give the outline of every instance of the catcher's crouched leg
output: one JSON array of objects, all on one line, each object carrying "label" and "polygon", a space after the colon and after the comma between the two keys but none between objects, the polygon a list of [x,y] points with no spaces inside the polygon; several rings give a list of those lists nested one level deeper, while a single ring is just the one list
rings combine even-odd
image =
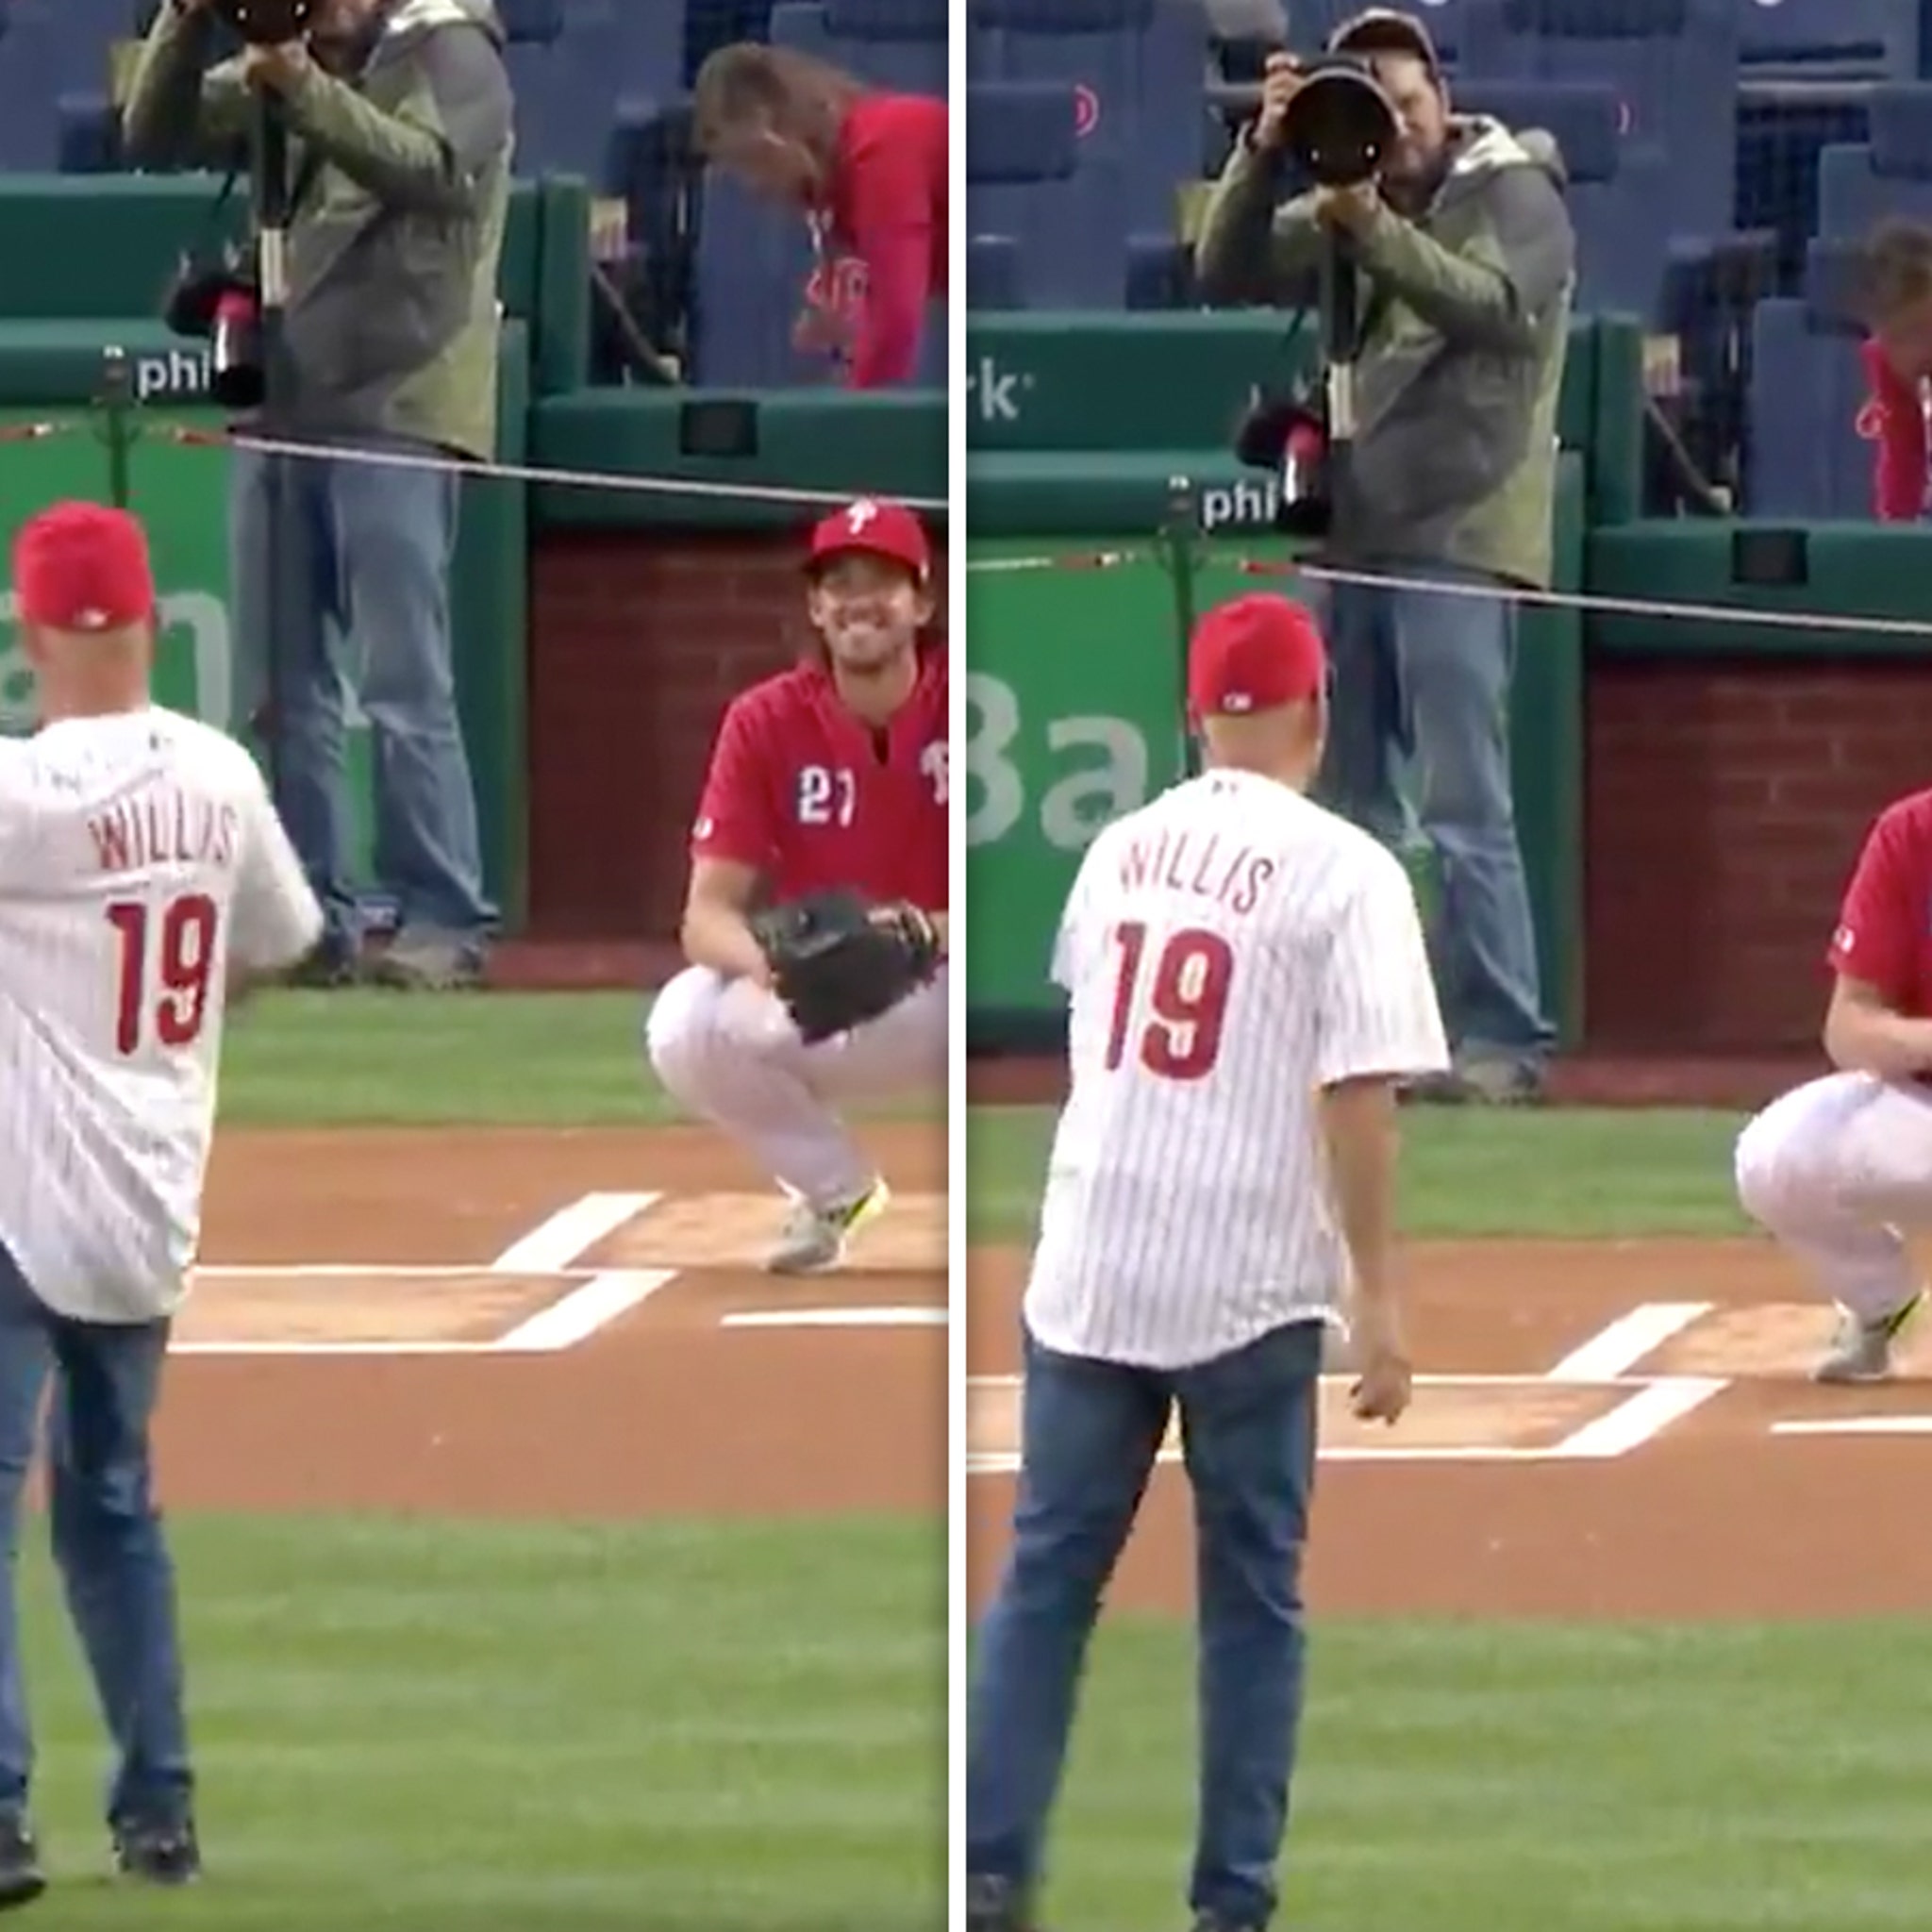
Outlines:
[{"label": "catcher's crouched leg", "polygon": [[646,1055],[660,1084],[684,1109],[708,1121],[744,1147],[788,1191],[815,1206],[841,1204],[867,1194],[877,1184],[877,1173],[813,1087],[810,1076],[811,1054],[777,1000],[748,981],[727,979],[711,970],[693,967],[682,972],[664,987],[651,1008],[645,1029]]}]

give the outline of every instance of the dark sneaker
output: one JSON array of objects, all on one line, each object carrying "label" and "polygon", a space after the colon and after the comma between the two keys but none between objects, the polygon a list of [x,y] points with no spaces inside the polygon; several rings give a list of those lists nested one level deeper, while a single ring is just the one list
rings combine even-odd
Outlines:
[{"label": "dark sneaker", "polygon": [[124,1875],[155,1885],[178,1886],[192,1882],[201,1876],[202,1861],[194,1824],[117,1826],[113,1839],[116,1868]]},{"label": "dark sneaker", "polygon": [[1404,1101],[1435,1106],[1535,1106],[1545,1099],[1545,1074],[1540,1064],[1493,1057],[1460,1059],[1451,1071],[1407,1083],[1400,1092]]},{"label": "dark sneaker", "polygon": [[1241,1921],[1227,1920],[1211,1913],[1203,1913],[1195,1916],[1191,1932],[1263,1932],[1258,1924]]},{"label": "dark sneaker", "polygon": [[1020,1890],[1008,1880],[984,1875],[968,1877],[966,1932],[1039,1932],[1027,1916]]},{"label": "dark sneaker", "polygon": [[386,947],[371,952],[363,976],[372,984],[405,991],[438,991],[472,989],[480,985],[483,974],[482,950],[473,939],[427,931],[413,933],[405,929]]},{"label": "dark sneaker", "polygon": [[357,954],[347,943],[326,938],[290,971],[285,983],[291,987],[308,990],[326,990],[349,987],[358,983],[360,969]]},{"label": "dark sneaker", "polygon": [[31,1827],[20,1817],[0,1818],[0,1909],[25,1905],[38,1898],[46,1890],[46,1879],[41,1866],[38,1846]]}]

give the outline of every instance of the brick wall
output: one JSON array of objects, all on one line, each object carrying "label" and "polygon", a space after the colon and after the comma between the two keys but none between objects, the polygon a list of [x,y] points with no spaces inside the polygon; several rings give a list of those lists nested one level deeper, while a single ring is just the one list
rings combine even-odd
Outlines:
[{"label": "brick wall", "polygon": [[1601,659],[1590,667],[1586,733],[1587,1032],[1592,1048],[1763,1051],[1815,1043],[1829,983],[1821,959],[1858,846],[1875,811],[1901,792],[1932,783],[1932,665],[1889,659]]},{"label": "brick wall", "polygon": [[533,938],[575,939],[664,938],[675,930],[686,879],[686,841],[713,734],[726,701],[746,685],[791,661],[808,642],[796,535],[662,535],[647,532],[555,531],[539,538],[532,558],[530,674],[530,925]]}]

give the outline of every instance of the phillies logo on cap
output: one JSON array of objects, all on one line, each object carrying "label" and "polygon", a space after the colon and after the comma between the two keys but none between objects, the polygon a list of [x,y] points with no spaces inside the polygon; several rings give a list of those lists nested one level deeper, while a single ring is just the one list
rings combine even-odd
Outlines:
[{"label": "phillies logo on cap", "polygon": [[878,518],[880,511],[876,502],[869,498],[861,498],[850,505],[845,514],[848,530],[855,536],[862,534],[868,525]]}]

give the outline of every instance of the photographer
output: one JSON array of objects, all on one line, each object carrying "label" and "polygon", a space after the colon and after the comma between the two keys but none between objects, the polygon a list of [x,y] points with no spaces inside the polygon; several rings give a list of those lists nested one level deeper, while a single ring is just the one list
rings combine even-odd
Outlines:
[{"label": "photographer", "polygon": [[[458,510],[458,476],[427,458],[490,458],[496,435],[497,278],[510,179],[512,105],[495,11],[481,0],[162,0],[139,58],[123,116],[127,152],[137,166],[241,163],[259,94],[272,95],[287,112],[291,173],[285,393],[271,394],[263,433],[335,452],[317,456],[235,454],[231,503],[242,697],[272,691],[276,802],[328,918],[310,975],[336,984],[363,973],[405,988],[469,983],[478,975],[495,912],[483,896],[475,800],[455,700],[448,580]],[[376,882],[396,898],[401,923],[392,947],[365,965],[347,869],[343,756],[346,689],[357,689],[374,737]],[[212,66],[221,21],[240,22],[251,44]],[[277,44],[255,44],[263,19],[302,22],[308,30]],[[358,460],[352,448],[405,460]]]},{"label": "photographer", "polygon": [[1338,29],[1329,49],[1364,62],[1394,112],[1397,131],[1377,173],[1351,187],[1320,187],[1276,207],[1294,103],[1307,78],[1290,55],[1270,59],[1258,116],[1244,132],[1209,200],[1196,257],[1203,295],[1211,304],[1300,304],[1329,246],[1359,271],[1361,296],[1354,377],[1356,424],[1335,495],[1324,561],[1408,582],[1331,588],[1325,613],[1336,676],[1324,789],[1337,808],[1394,845],[1404,841],[1398,763],[1413,774],[1415,812],[1441,871],[1432,941],[1440,990],[1456,1049],[1456,1072],[1416,1090],[1424,1098],[1510,1102],[1540,1097],[1549,1041],[1525,879],[1513,815],[1507,719],[1516,625],[1511,588],[1550,583],[1557,414],[1574,281],[1574,244],[1554,144],[1543,135],[1517,137],[1491,120],[1453,116],[1432,41],[1416,19],[1376,8]]}]

